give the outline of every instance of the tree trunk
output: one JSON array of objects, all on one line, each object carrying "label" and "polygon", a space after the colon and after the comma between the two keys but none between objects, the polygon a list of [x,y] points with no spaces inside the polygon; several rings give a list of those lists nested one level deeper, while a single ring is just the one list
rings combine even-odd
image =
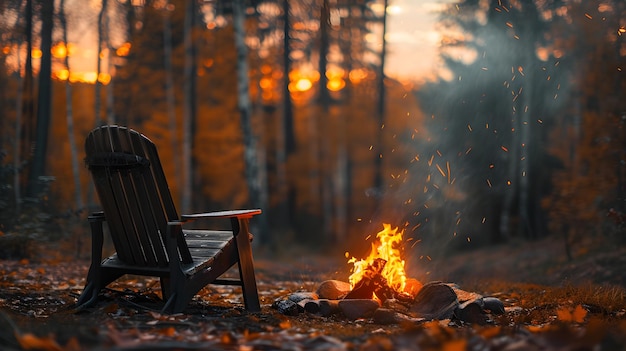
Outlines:
[{"label": "tree trunk", "polygon": [[40,61],[39,82],[39,88],[37,110],[37,116],[36,135],[34,153],[32,167],[29,178],[28,193],[30,197],[37,197],[42,189],[40,185],[40,177],[44,175],[46,163],[47,144],[51,112],[51,98],[52,94],[51,77],[51,54],[53,23],[54,9],[54,5],[52,1],[43,1],[41,5],[41,18],[42,22],[41,31],[41,46],[42,56]]},{"label": "tree trunk", "polygon": [[[24,145],[26,143],[31,144],[28,139],[23,138],[22,131],[22,126],[24,119],[30,120],[30,114],[27,114],[28,106],[32,112],[32,92],[27,91],[27,87],[26,83],[30,80],[26,77],[30,77],[32,82],[32,68],[31,47],[32,39],[30,35],[32,24],[32,5],[31,1],[27,1],[26,8],[26,25],[27,51],[27,55],[24,78],[22,78],[19,69],[15,74],[18,80],[18,89],[16,101],[15,139],[14,156],[14,196],[16,213],[16,217],[19,217],[21,210],[21,195],[22,185],[21,176],[23,151],[25,150]],[[18,41],[17,60],[17,68],[21,67],[20,45]],[[31,103],[27,103],[25,96],[29,96]],[[19,15],[16,23],[19,23]],[[23,116],[28,116],[28,118],[23,118]]]},{"label": "tree trunk", "polygon": [[[164,51],[164,61],[166,80],[165,84],[167,111],[169,123],[169,133],[172,150],[176,150],[178,146],[178,137],[176,112],[172,60],[172,45],[171,28],[170,11],[167,5],[163,11],[163,29]],[[176,186],[177,190],[181,189],[180,184],[180,172],[179,157],[173,157],[172,161],[174,164],[174,177],[173,182]]]},{"label": "tree trunk", "polygon": [[26,45],[26,59],[25,63],[22,102],[21,113],[22,111],[20,126],[18,136],[21,140],[21,144],[19,145],[21,157],[16,157],[17,167],[16,172],[19,172],[20,185],[16,195],[19,207],[22,201],[21,194],[27,193],[29,175],[32,171],[28,168],[22,169],[22,165],[27,161],[32,159],[33,154],[35,123],[34,100],[34,83],[32,62],[33,40],[32,34],[33,18],[33,7],[32,0],[27,0],[26,5],[25,17],[26,23],[25,27]]},{"label": "tree trunk", "polygon": [[323,140],[324,133],[323,131],[327,126],[330,109],[330,94],[327,86],[328,80],[326,75],[328,60],[329,42],[330,20],[330,9],[328,0],[323,0],[320,17],[320,43],[319,66],[319,73],[320,77],[319,84],[319,102],[322,108],[322,112],[318,118],[317,125],[318,131],[317,135],[319,142],[319,151],[318,162],[319,168],[318,172],[320,185],[321,201],[322,229],[324,238],[330,238],[332,235],[332,219],[333,213],[332,208],[331,183],[327,159],[329,155],[329,143]]},{"label": "tree trunk", "polygon": [[383,188],[384,184],[383,179],[382,161],[383,145],[383,128],[385,121],[385,87],[384,83],[385,79],[385,74],[384,70],[386,55],[386,41],[385,37],[387,28],[387,14],[388,0],[384,0],[384,5],[382,23],[383,27],[382,34],[382,46],[380,56],[380,68],[378,78],[378,93],[379,95],[377,107],[378,126],[377,139],[377,149],[375,155],[375,174],[374,187],[378,195],[382,197]]},{"label": "tree trunk", "polygon": [[282,89],[282,99],[283,106],[277,130],[276,164],[277,192],[276,197],[280,201],[276,208],[276,221],[282,227],[289,228],[292,217],[290,211],[294,208],[294,204],[290,203],[290,194],[291,183],[287,176],[287,167],[286,163],[289,155],[294,152],[295,146],[293,124],[293,107],[289,87],[290,81],[289,74],[291,70],[290,45],[290,25],[289,21],[290,11],[289,0],[283,0],[283,66]]},{"label": "tree trunk", "polygon": [[67,49],[68,38],[67,27],[67,22],[64,9],[65,4],[65,0],[60,0],[60,6],[59,17],[62,28],[64,45],[66,46],[66,53],[64,59],[64,65],[68,72],[68,78],[65,83],[66,97],[66,118],[71,159],[72,171],[75,187],[75,209],[78,211],[82,210],[83,204],[80,178],[78,156],[77,148],[74,131],[72,97],[72,88],[69,77],[70,70],[69,59],[69,53]]},{"label": "tree trunk", "polygon": [[[106,90],[105,95],[106,95],[105,106],[105,116],[107,124],[111,125],[116,123],[116,119],[114,111],[114,99],[113,78],[111,75],[111,78],[106,86]],[[105,39],[105,45],[107,48],[108,56],[107,65],[108,69],[108,73],[112,74],[114,65],[113,60],[114,62],[113,54],[115,51],[111,44],[111,40],[109,34],[109,16],[105,13],[104,17]]]},{"label": "tree trunk", "polygon": [[94,88],[95,100],[94,106],[95,126],[101,125],[101,113],[100,115],[101,107],[101,85],[99,79],[101,72],[101,65],[102,61],[101,57],[102,49],[102,45],[104,33],[104,17],[106,12],[108,0],[102,0],[101,7],[98,17],[98,28],[97,51],[96,81],[94,83]]},{"label": "tree trunk", "polygon": [[195,111],[195,73],[193,35],[193,27],[195,12],[194,0],[186,0],[186,6],[184,28],[184,49],[185,53],[184,66],[184,85],[183,89],[184,93],[183,116],[182,165],[182,195],[181,204],[183,213],[189,213],[191,210],[192,196],[192,189],[194,186],[194,165],[192,152],[194,143]]},{"label": "tree trunk", "polygon": [[[244,0],[235,0],[232,5],[233,7],[233,21],[235,37],[235,46],[237,53],[237,77],[238,95],[237,104],[240,115],[244,146],[245,178],[248,186],[249,200],[249,206],[257,208],[260,204],[260,200],[261,186],[257,161],[256,146],[256,137],[252,130],[252,115],[251,117],[252,106],[249,94],[249,81],[247,55],[248,53],[245,41],[245,29],[244,25],[245,17],[245,7]],[[261,239],[265,238],[265,233],[260,233]]]}]

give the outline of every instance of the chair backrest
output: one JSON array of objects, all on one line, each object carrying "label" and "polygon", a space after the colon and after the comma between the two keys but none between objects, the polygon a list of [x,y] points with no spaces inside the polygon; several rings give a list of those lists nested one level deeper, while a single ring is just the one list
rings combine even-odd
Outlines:
[{"label": "chair backrest", "polygon": [[[168,265],[168,257],[166,248],[167,222],[179,220],[154,143],[145,136],[129,128],[113,125],[97,127],[89,133],[85,141],[86,163],[91,173],[118,257],[125,263],[141,266],[164,267]],[[185,264],[191,262],[191,256],[183,236],[177,239],[180,258]]]}]

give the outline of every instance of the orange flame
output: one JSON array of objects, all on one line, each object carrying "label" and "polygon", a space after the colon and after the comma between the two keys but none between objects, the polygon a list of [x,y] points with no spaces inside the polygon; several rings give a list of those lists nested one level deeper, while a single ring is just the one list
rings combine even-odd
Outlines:
[{"label": "orange flame", "polygon": [[[384,229],[377,233],[377,239],[372,245],[372,249],[368,257],[363,260],[358,260],[353,257],[348,260],[348,263],[352,263],[354,266],[351,271],[352,273],[349,278],[350,283],[352,288],[364,277],[367,267],[373,264],[376,259],[384,259],[386,263],[382,272],[382,276],[387,280],[387,284],[396,291],[404,293],[407,286],[407,278],[405,272],[405,262],[401,256],[400,245],[403,240],[404,229],[399,231],[397,227],[392,229],[390,224],[383,223]],[[346,258],[350,254],[346,251]]]}]

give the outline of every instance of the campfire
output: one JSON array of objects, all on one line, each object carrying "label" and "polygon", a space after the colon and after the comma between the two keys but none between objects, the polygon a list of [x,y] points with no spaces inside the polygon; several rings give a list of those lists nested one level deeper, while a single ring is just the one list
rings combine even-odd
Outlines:
[{"label": "campfire", "polygon": [[[349,279],[351,291],[345,298],[373,298],[383,302],[388,299],[393,298],[401,300],[411,299],[418,292],[422,285],[417,279],[407,279],[405,269],[405,261],[402,257],[401,251],[404,231],[397,228],[392,228],[390,224],[383,223],[384,229],[376,234],[376,238],[372,244],[371,251],[367,258],[359,260],[353,257],[348,260],[348,264],[354,264]],[[346,251],[346,259],[350,256]]]},{"label": "campfire", "polygon": [[346,251],[346,257],[352,266],[348,282],[336,280],[328,280],[321,283],[315,292],[296,292],[278,299],[271,305],[285,315],[294,315],[305,312],[326,316],[341,314],[349,319],[372,318],[375,323],[388,324],[403,322],[420,322],[426,320],[456,319],[463,322],[483,324],[489,322],[489,314],[501,314],[505,312],[503,303],[499,299],[492,297],[485,297],[476,293],[464,291],[454,284],[439,282],[430,282],[423,285],[420,281],[406,276],[405,263],[403,257],[404,231],[383,223],[383,230],[377,233],[368,256],[362,260],[351,256]]}]

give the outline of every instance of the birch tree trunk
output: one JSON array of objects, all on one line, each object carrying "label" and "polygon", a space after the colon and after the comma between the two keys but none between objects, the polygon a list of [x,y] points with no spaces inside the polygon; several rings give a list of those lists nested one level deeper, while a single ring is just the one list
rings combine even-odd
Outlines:
[{"label": "birch tree trunk", "polygon": [[[232,5],[233,7],[233,21],[235,36],[235,46],[237,53],[237,64],[238,108],[240,115],[244,146],[245,178],[248,186],[249,200],[250,206],[254,207],[258,207],[260,203],[261,186],[257,161],[256,138],[252,130],[252,115],[251,117],[252,106],[249,94],[249,80],[247,56],[248,52],[245,42],[245,29],[244,25],[245,17],[245,7],[244,0],[234,0]],[[260,237],[266,237],[263,232]]]},{"label": "birch tree trunk", "polygon": [[288,0],[283,0],[283,66],[282,89],[282,100],[283,106],[278,125],[277,136],[276,159],[277,197],[281,202],[276,206],[277,222],[284,227],[289,227],[291,220],[291,209],[295,207],[291,202],[290,189],[292,185],[286,174],[286,163],[289,155],[294,152],[295,146],[293,124],[293,109],[289,87],[290,82],[289,73],[291,71],[290,44],[290,8]]}]

